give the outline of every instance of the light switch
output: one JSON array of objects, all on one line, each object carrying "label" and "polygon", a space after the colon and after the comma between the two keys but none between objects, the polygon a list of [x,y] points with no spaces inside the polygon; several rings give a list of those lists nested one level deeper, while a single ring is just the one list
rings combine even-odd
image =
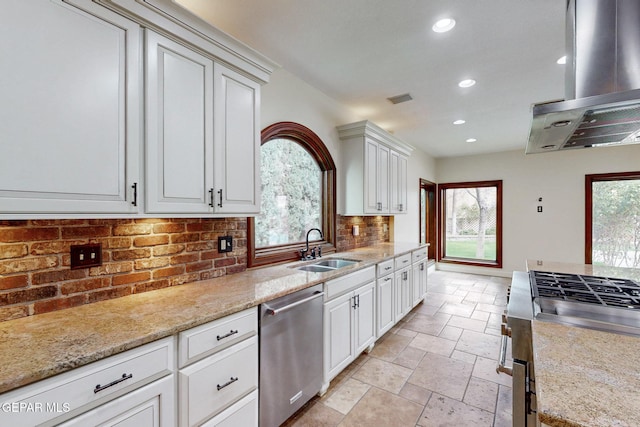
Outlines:
[{"label": "light switch", "polygon": [[98,266],[102,265],[102,251],[101,244],[87,244],[83,245],[70,245],[70,265],[71,269],[86,268]]}]

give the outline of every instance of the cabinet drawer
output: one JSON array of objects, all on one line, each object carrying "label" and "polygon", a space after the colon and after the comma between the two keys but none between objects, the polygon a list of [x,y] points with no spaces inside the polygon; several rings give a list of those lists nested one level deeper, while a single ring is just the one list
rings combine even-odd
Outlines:
[{"label": "cabinet drawer", "polygon": [[121,353],[8,393],[0,395],[0,402],[30,405],[34,411],[0,412],[0,425],[23,426],[39,424],[63,415],[67,418],[81,413],[140,387],[171,372],[174,364],[174,342],[172,336],[147,345]]},{"label": "cabinet drawer", "polygon": [[395,269],[400,269],[409,266],[411,263],[412,257],[411,253],[410,253],[399,256],[398,255],[395,259]]},{"label": "cabinet drawer", "polygon": [[257,307],[249,309],[191,329],[190,329],[179,334],[179,367],[181,368],[214,353],[226,348],[243,340],[249,337],[257,334]]},{"label": "cabinet drawer", "polygon": [[202,425],[202,427],[258,427],[258,391],[254,391],[220,414]]},{"label": "cabinet drawer", "polygon": [[258,383],[258,349],[257,338],[255,336],[206,358],[179,371],[180,425],[187,426],[198,425],[225,409],[246,395],[257,389]]},{"label": "cabinet drawer", "polygon": [[163,378],[87,412],[59,425],[64,427],[112,426],[117,427],[124,426],[147,427],[155,427],[165,425],[172,425],[175,421],[175,392],[174,377],[170,375]]},{"label": "cabinet drawer", "polygon": [[413,262],[418,262],[422,260],[427,258],[427,248],[422,248],[412,252],[412,258]]},{"label": "cabinet drawer", "polygon": [[394,269],[394,259],[391,259],[384,261],[377,264],[377,276],[379,277],[392,273]]},{"label": "cabinet drawer", "polygon": [[375,280],[375,267],[371,266],[339,278],[328,280],[325,284],[325,301],[329,300],[352,290],[363,284]]}]

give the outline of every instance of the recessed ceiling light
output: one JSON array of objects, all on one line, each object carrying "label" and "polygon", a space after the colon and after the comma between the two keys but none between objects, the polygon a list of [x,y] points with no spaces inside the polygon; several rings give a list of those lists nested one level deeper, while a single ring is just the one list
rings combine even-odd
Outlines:
[{"label": "recessed ceiling light", "polygon": [[566,63],[567,58],[566,55],[561,57],[555,62],[560,65],[565,65]]},{"label": "recessed ceiling light", "polygon": [[439,33],[450,31],[455,25],[455,20],[450,18],[444,18],[446,19],[441,19],[436,22],[432,27],[432,31]]},{"label": "recessed ceiling light", "polygon": [[475,138],[469,138],[465,141],[469,143],[475,142],[478,140]]},{"label": "recessed ceiling light", "polygon": [[454,126],[455,125],[460,125],[465,123],[467,121],[460,119],[453,121]]},{"label": "recessed ceiling light", "polygon": [[458,84],[459,87],[463,88],[467,88],[475,85],[476,83],[476,81],[472,79],[467,79],[460,81]]}]

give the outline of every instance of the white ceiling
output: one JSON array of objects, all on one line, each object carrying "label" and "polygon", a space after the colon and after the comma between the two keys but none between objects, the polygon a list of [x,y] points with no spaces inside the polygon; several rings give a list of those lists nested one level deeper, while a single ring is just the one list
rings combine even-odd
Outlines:
[{"label": "white ceiling", "polygon": [[[454,156],[520,149],[524,151],[529,132],[531,103],[564,98],[564,66],[555,63],[564,53],[565,1],[559,0],[178,0],[184,5],[214,25],[280,64],[291,73],[412,145],[419,147],[434,157]],[[438,34],[430,30],[434,22],[444,16],[456,19],[456,27],[448,33]],[[393,106],[386,98],[410,92],[412,101]],[[478,82],[473,88],[461,89],[456,84],[464,78],[473,78]],[[452,125],[455,119],[467,120],[463,125]],[[465,142],[467,138],[477,138],[477,143]]]}]

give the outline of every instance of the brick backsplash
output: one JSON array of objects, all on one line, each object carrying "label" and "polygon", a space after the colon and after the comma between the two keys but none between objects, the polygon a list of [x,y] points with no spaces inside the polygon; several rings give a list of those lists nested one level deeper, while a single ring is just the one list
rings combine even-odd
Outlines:
[{"label": "brick backsplash", "polygon": [[[247,264],[247,218],[225,218],[220,219],[130,219],[0,220],[0,321],[53,311],[80,305],[245,271]],[[389,217],[337,217],[337,250],[342,251],[389,241],[389,233],[384,231],[384,224],[389,225]],[[70,269],[70,245],[102,243],[102,266],[84,269]],[[230,234],[234,239],[234,251],[229,253],[217,253],[217,237]],[[352,225],[360,225],[360,236],[352,236]]]},{"label": "brick backsplash", "polygon": [[[0,221],[0,321],[76,306],[89,303],[235,273],[246,270],[247,218],[226,218],[222,219],[125,219]],[[70,270],[70,245],[102,243],[102,266]],[[217,237],[230,234],[234,239],[234,251],[229,253],[217,253]]]},{"label": "brick backsplash", "polygon": [[[337,250],[342,251],[369,246],[389,241],[389,217],[381,216],[348,216],[338,216],[337,227]],[[353,236],[352,231],[353,225],[359,225],[359,236]],[[387,231],[383,230],[385,225]]]}]

